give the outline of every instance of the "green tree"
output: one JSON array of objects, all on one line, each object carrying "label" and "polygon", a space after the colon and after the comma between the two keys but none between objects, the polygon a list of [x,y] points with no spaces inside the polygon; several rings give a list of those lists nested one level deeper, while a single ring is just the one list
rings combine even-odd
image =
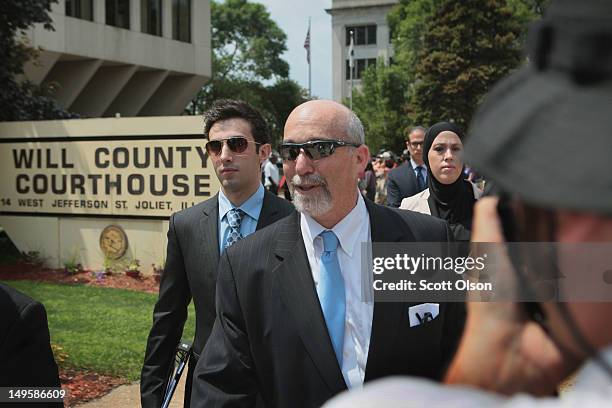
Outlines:
[{"label": "green tree", "polygon": [[423,46],[423,42],[424,38],[423,33],[425,31],[426,25],[433,15],[438,0],[401,0],[389,13],[387,18],[392,35],[392,42],[394,46],[395,53],[393,58],[396,63],[404,68],[403,73],[406,81],[413,82],[414,78],[414,68],[419,64],[418,55]]},{"label": "green tree", "polygon": [[522,27],[521,42],[524,48],[530,23],[542,17],[549,0],[507,0],[508,6],[513,14],[518,20]]},{"label": "green tree", "polygon": [[274,140],[278,140],[289,112],[296,106],[306,100],[304,90],[295,82],[288,79],[289,65],[281,56],[286,49],[286,35],[271,18],[264,5],[257,3],[251,3],[246,0],[227,0],[223,2],[211,1],[212,47],[212,78],[199,92],[187,109],[189,114],[200,114],[217,99],[222,98],[242,99],[251,104],[262,112],[268,121]]},{"label": "green tree", "polygon": [[291,79],[283,78],[278,80],[272,85],[266,87],[266,100],[267,106],[264,111],[271,113],[273,117],[268,119],[268,123],[270,124],[274,147],[280,139],[281,141],[285,123],[292,110],[297,106],[309,100],[308,94],[307,90],[303,88],[297,83]]},{"label": "green tree", "polygon": [[408,100],[408,114],[412,120],[420,123],[431,124],[441,120],[451,120],[466,128],[475,109],[492,84],[505,76],[522,62],[520,38],[522,28],[519,20],[513,16],[505,1],[501,0],[467,0],[460,2],[452,0],[436,0],[432,16],[426,23],[423,31],[422,46],[417,55],[419,63],[415,66],[414,79]]},{"label": "green tree", "polygon": [[404,141],[405,129],[408,125],[408,119],[404,111],[407,82],[403,70],[396,64],[386,65],[381,58],[375,67],[369,67],[364,73],[361,80],[361,89],[355,89],[353,95],[353,109],[362,121],[366,132],[366,143],[372,152],[376,152],[382,148],[400,152],[405,148]]},{"label": "green tree", "polygon": [[284,78],[288,76],[289,70],[289,64],[281,58],[281,54],[286,51],[286,35],[271,18],[269,13],[263,4],[251,3],[246,0],[227,0],[221,3],[211,0],[212,43],[215,77],[220,79],[229,78],[238,78],[246,80],[267,80],[273,78]]},{"label": "green tree", "polygon": [[21,0],[4,2],[2,13],[0,13],[0,90],[0,121],[33,120],[65,118],[76,116],[63,110],[54,99],[48,96],[52,88],[38,86],[25,79],[18,79],[24,72],[24,64],[37,56],[37,51],[28,45],[24,31],[36,23],[42,23],[46,29],[53,30],[48,13],[51,7],[58,0]]}]

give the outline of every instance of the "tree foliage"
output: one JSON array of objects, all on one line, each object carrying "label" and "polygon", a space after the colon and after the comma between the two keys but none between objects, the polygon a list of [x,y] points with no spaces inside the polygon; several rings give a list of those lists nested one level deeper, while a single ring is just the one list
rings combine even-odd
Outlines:
[{"label": "tree foliage", "polygon": [[261,111],[267,120],[274,140],[279,139],[289,113],[296,106],[307,100],[305,91],[294,81],[288,79],[289,65],[281,56],[286,49],[286,35],[271,18],[264,5],[257,3],[251,3],[246,0],[227,0],[223,2],[211,1],[212,43],[212,78],[200,91],[187,109],[189,114],[200,114],[217,99],[222,98],[242,99]]},{"label": "tree foliage", "polygon": [[405,102],[405,96],[407,83],[404,79],[404,73],[397,64],[386,65],[381,58],[375,67],[369,67],[362,76],[362,88],[353,92],[353,108],[362,121],[366,132],[366,142],[372,152],[376,152],[380,149],[399,151],[404,150],[404,131],[408,124],[408,120],[402,109]]},{"label": "tree foliage", "polygon": [[21,0],[4,2],[3,10],[0,16],[0,121],[32,120],[66,118],[75,116],[63,110],[53,98],[48,96],[51,90],[49,87],[41,87],[19,77],[24,73],[24,64],[37,56],[37,51],[28,45],[24,31],[36,23],[42,23],[46,29],[53,30],[48,13],[52,4],[58,0]]},{"label": "tree foliage", "polygon": [[377,66],[376,70],[367,70],[361,81],[361,90],[354,94],[353,105],[368,131],[368,142],[373,150],[381,147],[403,149],[402,138],[406,128],[416,125],[428,126],[440,120],[453,120],[466,127],[474,111],[492,84],[523,63],[522,49],[528,23],[540,17],[549,0],[466,0],[461,2],[452,0],[401,0],[388,15],[394,49],[393,63],[388,67]]},{"label": "tree foliage", "polygon": [[395,50],[394,61],[399,65],[404,67],[403,72],[407,81],[412,82],[414,79],[414,69],[418,63],[418,52],[423,49],[424,34],[427,22],[431,20],[437,1],[435,0],[400,0],[399,4],[392,9],[387,17],[392,36],[392,42]]},{"label": "tree foliage", "polygon": [[502,0],[467,0],[460,2],[449,0],[438,0],[432,18],[426,24],[423,34],[423,48],[418,52],[419,63],[415,69],[415,81],[408,103],[409,114],[417,122],[431,124],[441,120],[451,120],[466,128],[475,109],[492,84],[505,76],[519,65],[522,59],[519,39],[521,32],[521,26]]},{"label": "tree foliage", "polygon": [[222,79],[231,78],[245,80],[267,80],[273,78],[287,78],[289,71],[289,64],[281,58],[282,53],[286,51],[286,35],[271,18],[264,5],[257,3],[250,3],[246,0],[227,0],[222,3],[211,1],[212,45],[214,52],[213,66],[216,77]]}]

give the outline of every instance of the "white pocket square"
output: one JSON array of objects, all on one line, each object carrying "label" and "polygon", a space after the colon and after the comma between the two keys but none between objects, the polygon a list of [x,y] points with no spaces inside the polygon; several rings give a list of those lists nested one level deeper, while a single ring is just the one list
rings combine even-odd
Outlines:
[{"label": "white pocket square", "polygon": [[409,307],[408,316],[409,314],[409,321],[410,327],[421,325],[434,319],[438,316],[439,312],[439,303],[425,303]]}]

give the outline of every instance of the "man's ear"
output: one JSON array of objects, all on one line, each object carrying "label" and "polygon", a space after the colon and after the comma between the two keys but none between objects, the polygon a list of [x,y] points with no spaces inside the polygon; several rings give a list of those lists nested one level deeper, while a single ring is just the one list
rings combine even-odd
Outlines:
[{"label": "man's ear", "polygon": [[363,144],[356,148],[356,153],[355,155],[360,171],[364,171],[366,166],[370,159],[370,155],[369,148],[364,144]]},{"label": "man's ear", "polygon": [[267,143],[262,145],[259,147],[259,151],[260,165],[264,161],[270,156],[271,150],[271,144]]}]

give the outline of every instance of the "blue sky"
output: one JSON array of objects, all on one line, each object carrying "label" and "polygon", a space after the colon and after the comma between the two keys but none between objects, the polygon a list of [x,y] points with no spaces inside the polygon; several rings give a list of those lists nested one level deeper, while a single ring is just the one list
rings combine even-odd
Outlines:
[{"label": "blue sky", "polygon": [[331,6],[331,0],[310,0],[306,1],[300,0],[252,0],[266,6],[272,18],[287,35],[287,51],[283,56],[290,66],[290,77],[304,87],[308,88],[308,66],[306,60],[306,51],[303,46],[308,26],[308,17],[311,17],[311,50],[312,72],[312,94],[322,99],[331,99],[332,92],[331,73],[331,16],[324,11]]}]

